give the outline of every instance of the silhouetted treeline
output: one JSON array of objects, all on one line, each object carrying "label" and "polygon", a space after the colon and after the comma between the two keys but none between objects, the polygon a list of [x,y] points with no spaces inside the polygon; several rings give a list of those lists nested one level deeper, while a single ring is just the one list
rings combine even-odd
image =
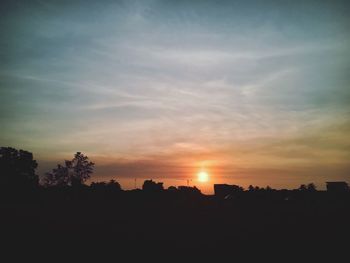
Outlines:
[{"label": "silhouetted treeline", "polygon": [[[175,196],[178,194],[190,196],[203,196],[199,189],[195,187],[181,186],[177,187],[171,186],[164,190],[163,182],[156,182],[152,180],[145,180],[142,187],[142,190],[136,189],[135,190],[123,191],[119,183],[114,180],[107,182],[92,182],[89,186],[84,183],[91,178],[95,164],[89,160],[89,158],[80,152],[77,152],[71,160],[65,160],[63,165],[59,164],[49,172],[45,173],[39,183],[39,176],[34,172],[38,165],[33,158],[33,154],[27,151],[19,150],[9,147],[0,147],[0,172],[1,178],[0,182],[3,196],[10,192],[13,199],[27,198],[33,196],[37,198],[47,195],[52,197],[59,196],[58,199],[73,198],[75,199],[94,198],[114,199],[119,197],[124,192],[129,192],[128,195],[132,194],[139,195],[140,191],[144,194],[158,195],[163,194]],[[219,184],[214,185],[215,198],[226,200],[241,199],[251,200],[255,199],[259,201],[267,199],[289,201],[302,198],[307,198],[324,196],[323,190],[321,195],[312,182],[308,184],[302,184],[298,189],[290,190],[275,190],[268,186],[264,188],[257,186],[250,185],[247,189],[237,185]],[[335,194],[349,194],[349,188],[346,182],[327,182],[327,186],[328,192]]]},{"label": "silhouetted treeline", "polygon": [[165,189],[162,183],[147,179],[141,189],[124,191],[118,182],[112,180],[108,182],[96,182],[86,185],[86,180],[92,175],[94,164],[84,155],[78,152],[73,158],[44,176],[40,184],[35,171],[37,164],[31,153],[3,146],[0,150],[1,195],[0,200],[0,241],[2,245],[2,258],[8,250],[12,259],[25,255],[26,259],[36,260],[46,254],[44,261],[59,258],[66,260],[74,253],[81,262],[85,255],[90,258],[93,252],[97,252],[99,262],[104,255],[108,255],[120,262],[137,260],[143,262],[174,259],[181,262],[192,258],[194,262],[209,260],[216,262],[229,262],[244,258],[268,261],[275,257],[280,261],[286,260],[316,262],[328,258],[329,262],[347,262],[342,259],[348,256],[348,248],[350,213],[350,194],[346,182],[327,182],[327,191],[318,191],[313,184],[303,185],[293,190],[277,190],[267,187],[250,186],[246,189],[236,185],[218,184],[214,186],[215,195],[203,195],[197,187],[179,186],[171,186]]}]

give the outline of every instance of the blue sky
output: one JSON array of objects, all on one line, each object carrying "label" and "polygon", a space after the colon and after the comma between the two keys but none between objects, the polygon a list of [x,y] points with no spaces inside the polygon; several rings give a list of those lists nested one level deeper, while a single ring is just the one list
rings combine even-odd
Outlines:
[{"label": "blue sky", "polygon": [[349,82],[350,57],[349,4],[345,1],[73,1],[9,1],[3,4],[0,13],[1,32],[0,45],[0,118],[1,124],[0,144],[32,151],[41,163],[40,172],[48,169],[51,164],[69,157],[76,151],[82,151],[99,163],[95,176],[129,176],[190,177],[194,170],[203,166],[217,176],[235,178],[247,176],[265,178],[267,183],[277,181],[288,186],[307,180],[318,182],[335,179],[349,179],[350,173],[349,110],[350,93]]}]

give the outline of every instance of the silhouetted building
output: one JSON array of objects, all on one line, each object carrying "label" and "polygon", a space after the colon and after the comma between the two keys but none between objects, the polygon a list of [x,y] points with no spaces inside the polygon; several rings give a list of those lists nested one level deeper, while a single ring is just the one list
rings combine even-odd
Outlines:
[{"label": "silhouetted building", "polygon": [[161,182],[157,182],[159,183],[152,181],[154,180],[145,180],[143,185],[142,188],[143,191],[152,192],[158,192],[164,190],[163,185],[163,183]]},{"label": "silhouetted building", "polygon": [[225,197],[232,194],[239,192],[243,190],[243,188],[237,185],[219,184],[214,184],[214,192],[215,196],[224,198]]},{"label": "silhouetted building", "polygon": [[340,182],[326,182],[327,191],[332,192],[340,192],[349,191],[349,187],[347,183],[342,181],[338,181]]}]

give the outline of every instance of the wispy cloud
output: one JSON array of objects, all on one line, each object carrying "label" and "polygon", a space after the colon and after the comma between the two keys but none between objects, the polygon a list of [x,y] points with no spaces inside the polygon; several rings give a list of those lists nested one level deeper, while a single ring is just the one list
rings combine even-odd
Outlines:
[{"label": "wispy cloud", "polygon": [[267,1],[263,3],[240,1],[234,4],[230,1],[217,5],[210,2],[128,1],[78,4],[40,1],[29,3],[20,1],[18,5],[8,1],[0,18],[6,28],[0,42],[0,54],[3,59],[0,66],[0,120],[6,124],[1,130],[0,143],[32,150],[45,161],[49,155],[61,157],[80,149],[103,163],[98,172],[105,175],[109,173],[137,174],[142,170],[160,174],[164,173],[179,174],[187,173],[200,162],[213,165],[225,175],[233,173],[279,173],[284,170],[291,175],[307,166],[318,172],[319,162],[328,160],[330,170],[345,169],[343,160],[349,154],[344,133],[338,128],[324,136],[316,136],[333,124],[335,128],[348,120],[350,93],[348,87],[349,57],[348,4],[320,3],[316,6],[306,1],[301,9],[298,4],[290,3],[288,7]]}]

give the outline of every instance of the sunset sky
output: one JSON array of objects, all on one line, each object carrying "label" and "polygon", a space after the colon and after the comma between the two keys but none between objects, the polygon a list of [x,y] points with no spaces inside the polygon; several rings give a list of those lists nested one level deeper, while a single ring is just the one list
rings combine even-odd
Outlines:
[{"label": "sunset sky", "polygon": [[[350,5],[347,1],[85,1],[14,1],[2,2],[0,10],[0,146],[8,146],[31,151],[39,163],[38,174],[48,171],[56,164],[72,157],[76,151],[81,151],[97,164],[93,180],[117,179],[126,188],[132,188],[135,178],[152,178],[170,184],[186,184],[186,178],[207,192],[213,183],[224,182],[246,186],[250,184],[280,188],[294,188],[303,183],[314,182],[322,190],[326,181],[339,180],[350,181]],[[210,179],[207,183],[197,182],[196,174],[202,170],[208,171]]]}]

